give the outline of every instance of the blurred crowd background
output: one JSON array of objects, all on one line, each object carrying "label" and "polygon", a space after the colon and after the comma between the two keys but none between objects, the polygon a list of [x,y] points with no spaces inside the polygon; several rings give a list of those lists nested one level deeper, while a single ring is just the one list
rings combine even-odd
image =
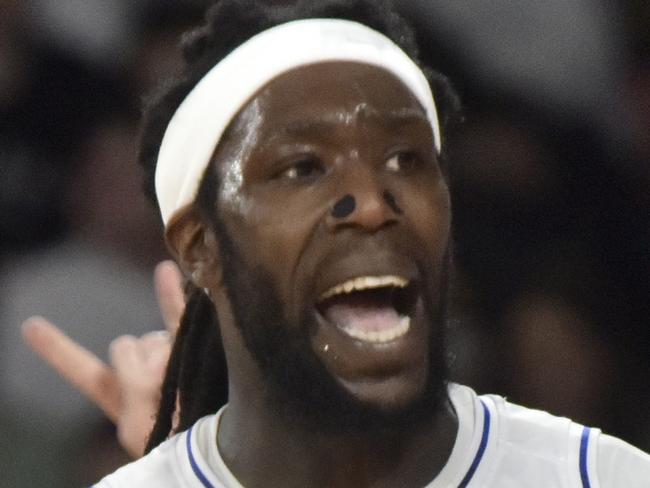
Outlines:
[{"label": "blurred crowd background", "polygon": [[[399,0],[399,9],[417,25],[423,56],[428,64],[450,76],[465,105],[465,125],[449,137],[455,233],[454,307],[450,329],[453,377],[479,391],[499,393],[514,401],[601,428],[650,451],[650,3],[644,0]],[[103,358],[111,338],[124,333],[140,334],[162,326],[151,286],[153,265],[167,256],[161,237],[161,219],[140,191],[141,175],[135,159],[142,96],[179,65],[177,43],[183,31],[200,21],[207,0],[0,0],[0,485],[10,487],[66,487],[87,485],[128,460],[115,441],[112,427],[93,406],[30,353],[20,339],[20,323],[30,315],[43,314]]]}]

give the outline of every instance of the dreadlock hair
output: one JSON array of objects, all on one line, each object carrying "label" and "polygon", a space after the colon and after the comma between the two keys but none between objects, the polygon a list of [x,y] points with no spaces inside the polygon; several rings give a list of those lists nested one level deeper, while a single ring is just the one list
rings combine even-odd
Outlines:
[{"label": "dreadlock hair", "polygon": [[[209,70],[235,48],[257,33],[286,22],[309,18],[340,18],[359,22],[386,35],[402,48],[423,70],[433,90],[441,126],[446,132],[460,120],[459,101],[446,77],[423,66],[420,62],[414,34],[408,24],[393,9],[389,0],[296,0],[276,5],[270,0],[220,0],[207,11],[205,23],[200,27],[186,34],[181,43],[185,64],[181,74],[162,84],[145,103],[140,145],[139,160],[145,171],[145,194],[155,202],[154,180],[157,156],[166,128],[179,105]],[[147,453],[167,438],[172,432],[185,430],[201,417],[216,411],[227,402],[227,370],[216,311],[212,302],[205,292],[190,283],[186,287],[187,304],[170,358],[162,388],[159,411],[146,449]],[[218,184],[213,172],[206,171],[197,196],[198,207],[209,222],[215,209],[216,195]],[[171,429],[178,401],[180,408],[178,424]],[[442,161],[446,160],[443,146]]]}]

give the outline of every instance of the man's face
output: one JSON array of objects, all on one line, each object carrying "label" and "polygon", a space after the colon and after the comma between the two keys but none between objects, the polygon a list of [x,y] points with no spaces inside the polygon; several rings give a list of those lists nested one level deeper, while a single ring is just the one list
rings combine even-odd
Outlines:
[{"label": "man's face", "polygon": [[[431,126],[414,96],[398,79],[378,68],[352,63],[317,64],[296,69],[272,81],[242,109],[215,155],[215,166],[219,183],[215,213],[223,255],[226,285],[235,318],[253,358],[265,369],[277,369],[271,389],[285,387],[295,396],[321,398],[330,394],[343,401],[388,414],[407,410],[425,395],[440,390],[444,380],[443,335],[450,221],[449,194],[436,157]],[[307,389],[325,389],[319,392],[297,391],[295,383],[308,382]]]}]

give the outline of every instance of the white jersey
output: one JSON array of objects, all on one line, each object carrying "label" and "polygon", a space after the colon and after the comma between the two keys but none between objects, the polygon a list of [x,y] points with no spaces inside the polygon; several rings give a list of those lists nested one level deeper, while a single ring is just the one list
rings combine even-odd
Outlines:
[{"label": "white jersey", "polygon": [[[469,387],[451,384],[449,391],[452,404],[457,414],[459,427],[455,443],[448,462],[437,476],[424,488],[650,488],[650,456],[620,440],[603,434],[597,429],[584,427],[565,418],[556,417],[544,412],[515,405],[496,395],[477,396]],[[200,419],[192,428],[167,440],[143,458],[123,467],[97,484],[95,488],[149,487],[166,488],[243,488],[225,464],[218,451],[216,440],[222,409],[219,413]]]}]

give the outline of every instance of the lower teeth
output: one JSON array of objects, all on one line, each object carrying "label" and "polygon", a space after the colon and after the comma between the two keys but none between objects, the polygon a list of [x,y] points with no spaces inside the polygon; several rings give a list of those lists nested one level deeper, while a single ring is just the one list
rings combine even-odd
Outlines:
[{"label": "lower teeth", "polygon": [[352,337],[366,342],[381,343],[389,342],[406,334],[410,327],[410,316],[401,316],[398,324],[391,329],[379,331],[365,331],[353,328],[341,328],[346,334]]}]

